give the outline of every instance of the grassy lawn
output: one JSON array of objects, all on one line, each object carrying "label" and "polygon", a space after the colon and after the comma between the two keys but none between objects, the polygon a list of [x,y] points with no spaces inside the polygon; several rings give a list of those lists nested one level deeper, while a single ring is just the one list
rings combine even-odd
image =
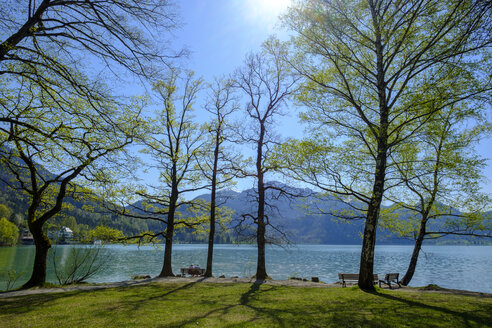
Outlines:
[{"label": "grassy lawn", "polygon": [[398,327],[492,327],[492,298],[432,293],[380,290],[376,293],[365,293],[356,288],[305,288],[250,284],[167,283],[100,290],[35,295],[0,299],[0,327],[211,327]]}]

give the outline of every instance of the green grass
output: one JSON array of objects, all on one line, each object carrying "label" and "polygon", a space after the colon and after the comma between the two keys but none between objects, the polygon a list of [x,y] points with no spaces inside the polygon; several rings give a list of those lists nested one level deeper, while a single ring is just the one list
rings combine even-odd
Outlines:
[{"label": "green grass", "polygon": [[400,327],[492,327],[492,297],[483,297],[445,294],[437,292],[433,293],[379,290],[375,293],[366,293],[356,288],[305,288],[250,284],[166,283],[100,290],[45,294],[0,299],[0,327],[201,327]]}]

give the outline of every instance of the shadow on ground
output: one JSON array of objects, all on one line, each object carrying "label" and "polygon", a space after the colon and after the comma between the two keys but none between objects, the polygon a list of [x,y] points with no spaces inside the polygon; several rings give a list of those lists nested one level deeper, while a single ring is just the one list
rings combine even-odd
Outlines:
[{"label": "shadow on ground", "polygon": [[[0,299],[0,322],[9,326],[21,326],[17,318],[28,320],[39,317],[41,309],[52,320],[68,320],[74,322],[83,322],[88,326],[107,326],[198,327],[202,326],[221,327],[255,326],[272,327],[394,327],[402,325],[409,327],[439,326],[444,327],[449,323],[456,327],[477,327],[486,326],[492,322],[492,304],[489,300],[468,296],[458,296],[460,301],[448,302],[447,295],[436,296],[426,293],[409,293],[380,290],[366,294],[357,288],[300,288],[269,285],[260,280],[249,284],[212,284],[202,283],[198,281],[186,283],[156,283],[101,290],[32,295]],[[466,303],[470,306],[460,306],[460,302]],[[54,325],[55,321],[46,321],[50,325]],[[80,311],[72,310],[72,306]]]}]

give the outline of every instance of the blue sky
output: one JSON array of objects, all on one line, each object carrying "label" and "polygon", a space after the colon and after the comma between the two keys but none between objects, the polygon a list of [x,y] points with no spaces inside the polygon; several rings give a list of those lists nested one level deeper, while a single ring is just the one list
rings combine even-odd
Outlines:
[{"label": "blue sky", "polygon": [[[185,46],[191,51],[191,57],[183,64],[188,68],[194,70],[198,76],[202,76],[206,81],[212,81],[215,76],[227,75],[233,72],[235,68],[241,65],[246,54],[259,48],[261,44],[270,35],[275,34],[282,39],[286,39],[289,35],[279,26],[277,17],[288,7],[290,0],[181,0],[177,2],[182,27],[175,34],[175,43],[176,47]],[[283,119],[277,131],[285,136],[299,135],[302,129],[297,123],[295,109],[291,108],[290,115]],[[489,158],[492,154],[492,140],[490,138],[480,144],[477,150],[480,155]],[[484,190],[492,194],[492,163],[489,159],[485,174],[490,180],[483,182]],[[242,189],[252,187],[242,182],[237,188]]]},{"label": "blue sky", "polygon": [[279,14],[288,7],[290,0],[186,0],[178,1],[178,7],[184,26],[176,33],[177,45],[185,45],[191,50],[192,54],[187,66],[202,76],[207,80],[211,80],[214,76],[228,74],[241,64],[244,57],[247,53],[258,49],[263,41],[271,34],[287,35],[280,30],[277,23]]},{"label": "blue sky", "polygon": [[[245,57],[248,53],[257,51],[265,40],[272,34],[282,39],[288,39],[288,33],[280,28],[278,16],[286,10],[291,0],[183,0],[177,2],[181,21],[183,24],[179,30],[175,32],[175,44],[177,48],[184,46],[190,51],[190,57],[183,63],[186,68],[195,71],[196,75],[204,78],[206,82],[211,82],[216,77],[226,76],[234,72],[237,67],[241,66]],[[292,105],[286,116],[280,119],[277,132],[286,137],[301,136],[302,130],[297,123],[297,111]],[[241,190],[253,187],[253,181],[246,179],[239,181],[235,188]],[[197,119],[203,117],[197,113]]]}]

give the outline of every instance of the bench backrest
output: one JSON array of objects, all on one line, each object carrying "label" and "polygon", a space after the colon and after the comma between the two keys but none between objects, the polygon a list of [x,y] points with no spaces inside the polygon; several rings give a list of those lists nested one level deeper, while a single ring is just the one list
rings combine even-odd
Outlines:
[{"label": "bench backrest", "polygon": [[399,273],[389,273],[385,275],[385,280],[387,281],[398,280],[399,276]]},{"label": "bench backrest", "polygon": [[339,279],[344,280],[358,280],[359,274],[343,273],[339,273],[338,275]]}]

